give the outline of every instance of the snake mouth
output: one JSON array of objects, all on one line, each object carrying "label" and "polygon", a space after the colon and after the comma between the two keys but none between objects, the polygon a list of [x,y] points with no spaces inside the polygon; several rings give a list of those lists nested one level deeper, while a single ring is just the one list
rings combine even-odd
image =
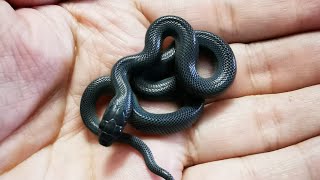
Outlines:
[{"label": "snake mouth", "polygon": [[99,134],[99,143],[104,146],[108,147],[112,145],[115,140],[119,138],[117,137],[116,137],[111,134],[101,131]]}]

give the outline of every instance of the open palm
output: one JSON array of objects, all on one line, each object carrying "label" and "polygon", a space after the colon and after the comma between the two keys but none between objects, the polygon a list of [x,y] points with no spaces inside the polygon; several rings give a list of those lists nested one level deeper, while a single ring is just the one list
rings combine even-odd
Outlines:
[{"label": "open palm", "polygon": [[[158,164],[169,171],[177,179],[320,179],[320,173],[320,18],[320,2],[316,0],[296,1],[228,1],[224,0],[210,1],[170,1],[99,0],[66,2],[56,5],[47,5],[55,0],[12,0],[8,1],[0,0],[0,167],[1,179],[125,179],[155,179],[159,178],[148,171],[141,156],[133,149],[127,145],[115,144],[108,148],[99,145],[96,137],[83,125],[79,111],[80,98],[85,88],[93,79],[109,73],[114,63],[122,57],[137,53],[143,49],[145,32],[152,21],[163,15],[177,15],[183,17],[196,29],[207,30],[219,35],[229,42],[237,58],[238,70],[236,79],[232,87],[215,102],[206,106],[205,113],[192,129],[177,134],[159,137],[139,135],[150,147]],[[144,102],[144,107],[153,112],[166,112],[175,109],[173,105],[164,102],[155,104]],[[16,7],[27,7],[39,5],[35,8],[26,8],[15,10],[9,4]]]}]

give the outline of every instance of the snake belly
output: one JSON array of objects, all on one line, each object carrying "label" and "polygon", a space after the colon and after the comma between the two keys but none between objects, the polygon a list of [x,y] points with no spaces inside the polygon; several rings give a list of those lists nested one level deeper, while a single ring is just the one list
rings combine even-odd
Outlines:
[{"label": "snake belly", "polygon": [[[172,16],[164,16],[153,22],[146,33],[145,44],[145,48],[138,54],[122,58],[114,65],[110,76],[103,76],[98,78],[89,84],[84,92],[81,100],[80,109],[81,116],[84,123],[94,134],[98,135],[100,144],[106,146],[110,146],[114,141],[125,143],[130,145],[140,152],[143,156],[147,166],[152,172],[166,179],[173,179],[172,175],[157,165],[153,158],[151,151],[140,139],[134,136],[123,132],[126,124],[129,123],[135,128],[145,133],[152,134],[172,134],[183,130],[191,126],[199,117],[204,108],[204,100],[218,95],[227,89],[232,83],[236,74],[236,63],[234,55],[229,45],[216,35],[205,31],[194,31],[190,25],[180,17]],[[146,111],[139,105],[136,94],[146,97],[157,98],[163,98],[175,96],[178,92],[184,100],[183,106],[175,112],[163,114],[154,114]],[[199,55],[199,47],[208,49],[214,54],[216,63],[216,69],[213,75],[208,78],[203,78],[197,73],[196,66]],[[96,102],[99,97],[106,94],[114,95],[100,121],[96,113]],[[148,74],[146,70],[151,69],[158,69],[154,67],[159,67],[160,74],[167,69],[170,71],[168,76],[160,80],[151,81],[147,79]],[[162,46],[164,39],[169,36],[173,37],[174,41],[174,46],[170,47],[167,51],[162,52]]]}]

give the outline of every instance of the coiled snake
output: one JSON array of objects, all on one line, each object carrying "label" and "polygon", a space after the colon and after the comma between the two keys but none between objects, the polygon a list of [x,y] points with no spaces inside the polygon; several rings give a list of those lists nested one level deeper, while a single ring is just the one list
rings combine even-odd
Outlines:
[{"label": "coiled snake", "polygon": [[[194,31],[190,25],[180,17],[172,16],[165,16],[159,18],[151,24],[146,34],[144,49],[140,53],[122,58],[114,65],[110,76],[104,76],[97,79],[90,83],[84,92],[81,100],[80,109],[81,116],[85,125],[95,134],[99,136],[99,143],[105,146],[110,146],[114,141],[125,143],[130,145],[140,152],[143,156],[147,166],[152,172],[168,180],[174,179],[171,174],[157,165],[153,158],[151,151],[142,140],[132,135],[123,132],[127,121],[135,128],[145,133],[154,134],[171,134],[185,129],[191,126],[197,119],[203,110],[205,98],[216,96],[228,88],[234,80],[236,73],[236,62],[232,51],[228,44],[214,34],[203,31]],[[153,114],[142,109],[137,100],[136,95],[151,98],[167,98],[174,97],[183,100],[183,106],[175,112],[164,114]],[[215,56],[216,61],[216,69],[213,75],[208,78],[203,78],[197,73],[196,66],[200,48],[205,48],[212,52]],[[96,113],[96,102],[99,97],[106,93],[115,94],[100,121]],[[169,36],[173,37],[174,41],[173,45],[163,52],[162,47],[164,39]]]}]

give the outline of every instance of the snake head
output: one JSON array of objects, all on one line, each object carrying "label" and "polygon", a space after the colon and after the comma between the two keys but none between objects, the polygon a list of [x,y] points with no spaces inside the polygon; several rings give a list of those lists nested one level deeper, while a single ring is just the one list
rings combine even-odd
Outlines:
[{"label": "snake head", "polygon": [[108,121],[102,121],[99,126],[101,131],[100,132],[99,139],[99,143],[104,146],[109,146],[117,139],[121,136],[123,128],[122,126],[117,125],[115,120],[113,119],[112,119]]},{"label": "snake head", "polygon": [[105,113],[102,120],[99,125],[100,132],[99,137],[99,143],[104,146],[109,146],[122,135],[123,130],[125,125],[125,117],[123,113],[120,109],[119,106],[111,106]]}]

